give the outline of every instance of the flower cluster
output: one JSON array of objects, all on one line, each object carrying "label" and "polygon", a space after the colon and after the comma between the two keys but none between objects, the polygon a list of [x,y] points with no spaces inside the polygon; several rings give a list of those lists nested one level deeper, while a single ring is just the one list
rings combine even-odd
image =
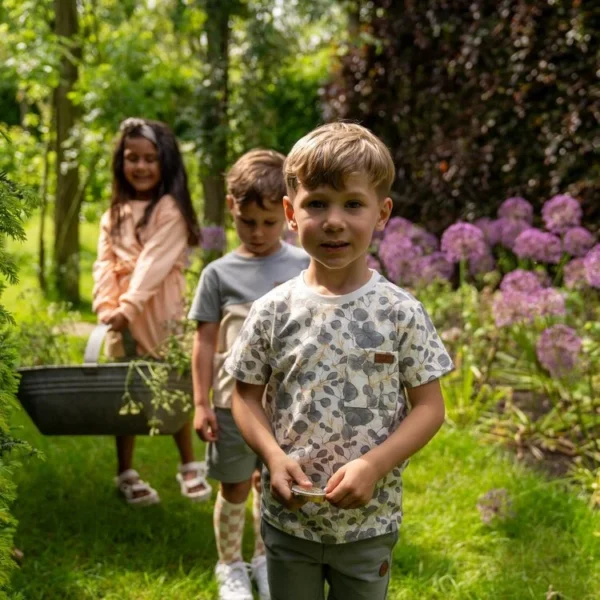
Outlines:
[{"label": "flower cluster", "polygon": [[416,260],[423,255],[423,251],[418,246],[414,245],[410,237],[399,231],[393,231],[386,234],[379,246],[379,257],[386,270],[388,276],[393,282],[401,284],[411,284]]},{"label": "flower cluster", "polygon": [[596,288],[600,288],[600,243],[592,248],[584,259],[585,276],[589,285]]},{"label": "flower cluster", "polygon": [[473,225],[462,221],[450,226],[443,234],[441,242],[441,248],[451,262],[455,262],[477,260],[485,256],[489,252],[482,230]]},{"label": "flower cluster", "polygon": [[513,250],[519,258],[528,258],[540,262],[552,264],[559,264],[562,254],[562,244],[560,239],[556,235],[533,228],[529,228],[522,232],[516,239],[514,243]]},{"label": "flower cluster", "polygon": [[493,271],[495,267],[495,260],[493,256],[489,250],[485,254],[474,258],[470,261],[469,266],[469,272],[475,276],[484,274]]},{"label": "flower cluster", "polygon": [[494,220],[488,217],[483,217],[475,221],[474,225],[480,229],[484,234],[484,235],[486,241],[491,247],[501,242],[501,234],[498,220]]},{"label": "flower cluster", "polygon": [[524,221],[530,225],[533,221],[533,206],[528,201],[521,197],[513,197],[505,200],[498,209],[498,217],[513,220]]},{"label": "flower cluster", "polygon": [[532,226],[526,221],[517,219],[501,218],[494,223],[498,230],[498,237],[502,245],[507,248],[512,249],[517,238],[522,232],[530,228]]},{"label": "flower cluster", "polygon": [[545,226],[549,231],[557,233],[562,233],[573,227],[580,226],[582,215],[582,211],[580,203],[569,195],[557,195],[546,202],[542,208],[542,218]]},{"label": "flower cluster", "polygon": [[561,324],[546,328],[537,341],[536,348],[536,354],[541,365],[554,377],[563,377],[570,373],[575,368],[582,345],[582,340],[573,329]]},{"label": "flower cluster", "polygon": [[530,293],[538,292],[542,287],[539,277],[534,272],[518,269],[506,274],[502,280],[499,288],[504,292],[511,291]]},{"label": "flower cluster", "polygon": [[203,250],[210,251],[225,251],[227,242],[224,227],[216,226],[206,226],[201,229],[202,237],[201,246]]},{"label": "flower cluster", "polygon": [[584,287],[588,284],[586,276],[585,264],[583,258],[575,258],[566,264],[563,269],[563,279],[565,286],[569,289],[579,289]]},{"label": "flower cluster", "polygon": [[452,276],[454,270],[454,266],[446,257],[445,253],[439,251],[426,256],[420,257],[417,261],[413,276],[414,283],[420,285],[427,285],[437,280],[449,280]]},{"label": "flower cluster", "polygon": [[595,238],[593,234],[583,227],[578,226],[567,230],[564,235],[563,240],[564,248],[566,252],[575,257],[584,257],[590,249],[595,245]]},{"label": "flower cluster", "polygon": [[501,327],[522,323],[532,322],[539,317],[562,316],[566,313],[564,296],[558,290],[551,288],[544,288],[540,287],[537,291],[525,292],[510,288],[496,293],[492,306],[492,312],[496,326]]},{"label": "flower cluster", "polygon": [[491,490],[478,499],[477,506],[482,522],[486,525],[491,525],[495,521],[505,521],[514,517],[514,511],[512,507],[512,502],[505,488]]}]

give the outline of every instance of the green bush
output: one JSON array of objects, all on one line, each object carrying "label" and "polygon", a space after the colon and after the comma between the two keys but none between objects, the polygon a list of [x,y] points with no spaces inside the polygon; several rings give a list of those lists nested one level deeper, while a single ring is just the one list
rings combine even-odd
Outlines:
[{"label": "green bush", "polygon": [[355,118],[379,135],[392,150],[398,173],[394,191],[402,215],[438,233],[459,218],[493,215],[501,201],[510,196],[522,195],[537,206],[556,193],[569,193],[583,202],[587,222],[599,222],[600,205],[594,198],[599,177],[597,72],[600,29],[600,4],[559,0],[543,2],[465,0],[406,2],[375,0],[363,3],[351,19],[351,39],[324,94],[327,119]]},{"label": "green bush", "polygon": [[[26,445],[12,435],[9,418],[15,402],[15,394],[18,384],[18,379],[15,370],[17,355],[15,341],[12,333],[13,319],[0,303],[0,598],[7,592],[11,574],[15,564],[12,558],[13,548],[13,534],[16,523],[10,512],[10,506],[15,497],[15,487],[11,480],[12,466],[9,461],[9,453],[17,447]],[[24,239],[23,221],[30,213],[35,203],[31,193],[10,181],[4,173],[0,171],[0,296],[5,286],[4,280],[11,284],[16,282],[16,267],[5,249],[6,238]]]}]

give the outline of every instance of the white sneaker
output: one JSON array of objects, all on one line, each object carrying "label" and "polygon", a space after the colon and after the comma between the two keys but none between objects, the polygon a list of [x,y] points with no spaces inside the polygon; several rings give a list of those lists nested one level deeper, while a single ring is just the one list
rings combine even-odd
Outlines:
[{"label": "white sneaker", "polygon": [[251,564],[252,576],[257,585],[260,600],[271,600],[271,597],[269,588],[267,566],[266,556],[262,555],[252,559]]},{"label": "white sneaker", "polygon": [[215,573],[219,589],[219,600],[253,600],[252,588],[248,572],[248,568],[247,564],[241,561],[237,561],[229,564],[221,563],[217,563]]}]

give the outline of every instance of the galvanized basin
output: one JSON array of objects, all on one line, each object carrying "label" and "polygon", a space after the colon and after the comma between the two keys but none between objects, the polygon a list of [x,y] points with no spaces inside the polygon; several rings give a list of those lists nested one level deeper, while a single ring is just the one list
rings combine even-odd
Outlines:
[{"label": "galvanized basin", "polygon": [[[102,342],[107,329],[105,325],[99,325],[91,334],[85,351],[84,364],[75,366],[41,366],[18,369],[21,377],[17,398],[41,433],[47,435],[143,435],[149,433],[148,421],[151,415],[161,419],[160,434],[174,434],[191,418],[191,413],[177,410],[171,414],[162,409],[154,410],[150,403],[150,391],[139,375],[135,372],[129,383],[128,389],[133,399],[144,406],[137,415],[120,415],[129,365],[124,363],[97,364]],[[174,372],[169,379],[168,388],[192,394],[192,383],[190,374],[179,378]],[[143,370],[147,371],[147,367],[139,366]]]}]

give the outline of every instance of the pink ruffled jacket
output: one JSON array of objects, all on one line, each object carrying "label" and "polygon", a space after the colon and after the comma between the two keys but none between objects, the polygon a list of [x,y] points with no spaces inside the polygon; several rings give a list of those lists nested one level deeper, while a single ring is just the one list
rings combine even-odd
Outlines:
[{"label": "pink ruffled jacket", "polygon": [[[183,271],[186,254],[188,233],[186,223],[172,196],[165,196],[157,203],[147,224],[139,233],[140,240],[136,239],[135,224],[142,218],[147,202],[134,199],[122,205],[120,235],[116,237],[111,235],[111,224],[110,211],[105,212],[101,220],[101,229],[98,245],[98,256],[93,268],[94,287],[93,292],[93,308],[101,322],[117,309],[128,319],[130,332],[137,343],[137,353],[157,356],[156,349],[169,334],[174,323],[183,317],[185,282]],[[106,354],[115,357],[122,355],[121,337],[113,335],[106,343]]]}]

